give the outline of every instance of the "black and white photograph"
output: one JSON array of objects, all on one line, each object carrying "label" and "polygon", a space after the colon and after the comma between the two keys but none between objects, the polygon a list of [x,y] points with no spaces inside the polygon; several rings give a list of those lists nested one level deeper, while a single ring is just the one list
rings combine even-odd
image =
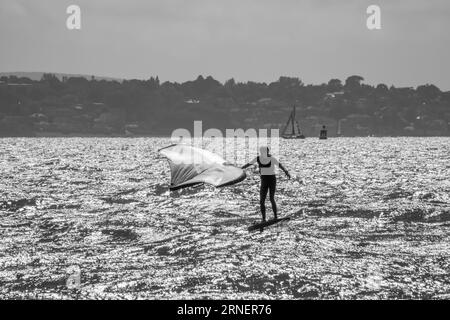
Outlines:
[{"label": "black and white photograph", "polygon": [[[244,315],[251,319],[278,315],[277,301],[346,300],[450,300],[450,2],[446,0],[126,0],[0,0],[0,300],[123,300],[174,301],[166,318],[207,318]],[[211,307],[204,301],[221,302],[220,308]]]}]

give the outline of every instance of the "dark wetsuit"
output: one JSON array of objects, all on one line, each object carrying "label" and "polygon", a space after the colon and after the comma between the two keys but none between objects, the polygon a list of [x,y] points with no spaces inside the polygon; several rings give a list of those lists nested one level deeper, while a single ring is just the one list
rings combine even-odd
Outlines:
[{"label": "dark wetsuit", "polygon": [[[275,220],[277,217],[277,209],[275,199],[274,197],[276,189],[276,175],[265,175],[261,174],[260,198],[260,202],[261,212],[263,220],[267,219],[266,218],[266,213],[265,202],[268,190],[269,191],[269,195]],[[262,164],[258,155],[257,162],[261,173],[261,168],[269,168],[272,164],[270,160],[267,164]]]}]

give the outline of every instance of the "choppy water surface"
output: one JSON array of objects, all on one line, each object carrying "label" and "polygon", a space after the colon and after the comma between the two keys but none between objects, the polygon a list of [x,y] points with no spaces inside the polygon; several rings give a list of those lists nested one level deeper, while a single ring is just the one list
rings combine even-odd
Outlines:
[{"label": "choppy water surface", "polygon": [[[277,198],[281,215],[292,215],[291,221],[268,229],[261,233],[248,233],[246,228],[258,218],[258,176],[250,170],[248,179],[237,185],[221,189],[206,187],[170,194],[167,188],[169,173],[168,163],[157,154],[157,149],[169,144],[169,139],[151,138],[65,138],[19,139],[0,139],[0,298],[271,298],[344,299],[377,298],[450,298],[450,181],[450,138],[344,138],[327,140],[281,141],[281,149],[286,167],[299,178],[289,181],[279,178]],[[69,266],[78,266],[81,270],[81,288],[71,290],[65,285]]]}]

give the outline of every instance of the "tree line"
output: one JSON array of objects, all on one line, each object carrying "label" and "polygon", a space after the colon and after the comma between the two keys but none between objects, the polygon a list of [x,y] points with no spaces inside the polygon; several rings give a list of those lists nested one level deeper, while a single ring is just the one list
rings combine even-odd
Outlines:
[{"label": "tree line", "polygon": [[65,133],[94,133],[122,134],[130,131],[136,134],[169,134],[174,128],[192,126],[193,120],[203,120],[206,127],[227,128],[265,126],[277,126],[288,117],[287,109],[296,104],[298,117],[303,121],[339,121],[366,129],[362,133],[373,135],[450,135],[450,92],[444,92],[432,84],[400,88],[383,84],[372,86],[364,83],[363,77],[354,74],[343,81],[334,78],[320,85],[306,85],[298,77],[281,77],[272,83],[258,82],[236,82],[234,78],[222,83],[211,77],[198,76],[195,80],[180,83],[168,81],[161,83],[158,77],[152,77],[146,80],[133,80],[113,81],[82,77],[65,77],[61,79],[53,74],[44,74],[38,82],[28,78],[12,76],[0,78],[0,135],[31,135],[40,131],[64,131],[64,126],[73,128]]}]

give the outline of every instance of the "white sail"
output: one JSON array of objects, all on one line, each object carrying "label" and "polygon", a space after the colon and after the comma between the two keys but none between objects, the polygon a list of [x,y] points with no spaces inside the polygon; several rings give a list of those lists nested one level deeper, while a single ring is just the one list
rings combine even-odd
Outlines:
[{"label": "white sail", "polygon": [[171,181],[170,190],[175,190],[203,183],[211,184],[216,187],[221,187],[238,183],[246,178],[245,172],[241,169],[227,163],[224,159],[217,155],[206,150],[187,145],[175,144],[158,151],[168,159],[171,171]]},{"label": "white sail", "polygon": [[301,138],[301,139],[305,138],[303,134],[301,133],[299,124],[298,123],[296,119],[296,110],[295,106],[294,106],[292,111],[284,128],[282,132],[282,137],[285,138]]}]

